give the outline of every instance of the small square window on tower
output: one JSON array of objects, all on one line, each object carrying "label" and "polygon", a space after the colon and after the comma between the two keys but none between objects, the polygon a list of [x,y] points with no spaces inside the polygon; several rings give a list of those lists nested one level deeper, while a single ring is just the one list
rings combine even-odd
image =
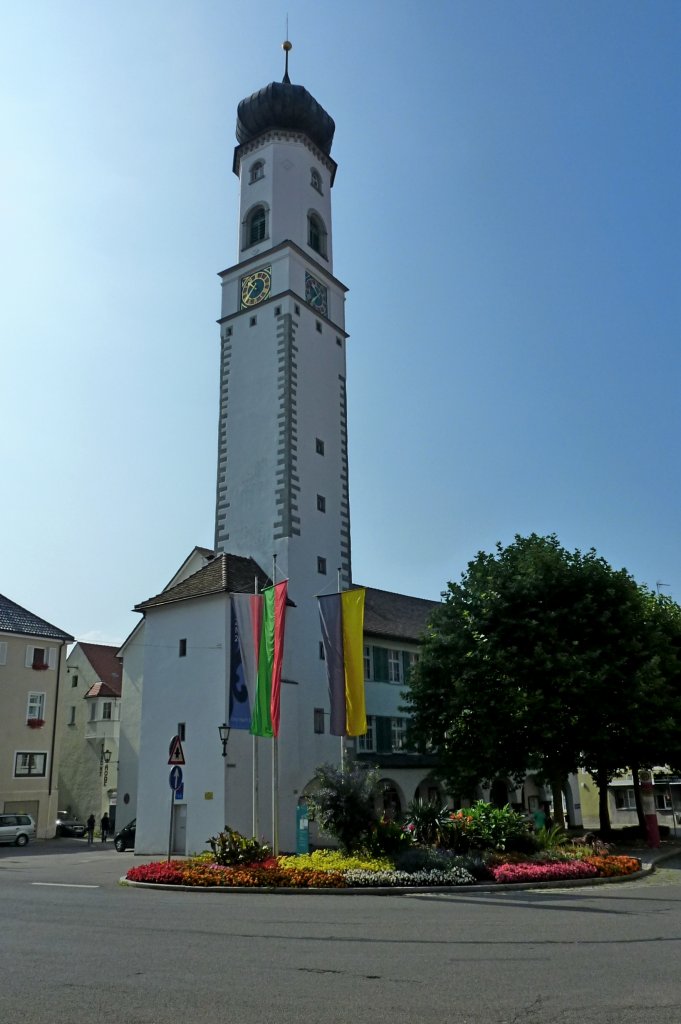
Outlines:
[{"label": "small square window on tower", "polygon": [[251,316],[249,320],[249,326],[255,326],[257,323],[257,316]]},{"label": "small square window on tower", "polygon": [[179,657],[186,657],[187,651],[187,642],[186,638],[179,639]]},{"label": "small square window on tower", "polygon": [[275,307],[274,312],[277,317],[281,316],[282,311],[282,307],[279,305]]},{"label": "small square window on tower", "polygon": [[326,575],[327,571],[327,559],[318,555],[317,560],[317,570],[319,574]]},{"label": "small square window on tower", "polygon": [[321,512],[326,512],[326,500],[324,495],[317,494],[317,510]]},{"label": "small square window on tower", "polygon": [[182,743],[186,740],[186,725],[183,721],[177,724],[177,735]]},{"label": "small square window on tower", "polygon": [[325,653],[323,641],[319,640],[319,659],[321,660],[325,660]]},{"label": "small square window on tower", "polygon": [[316,329],[318,333],[322,333],[322,325],[321,321],[317,320],[315,323]]},{"label": "small square window on tower", "polygon": [[300,306],[297,304],[295,304],[294,307],[295,314],[296,316],[300,316]]},{"label": "small square window on tower", "polygon": [[230,326],[225,329],[225,337],[231,337],[233,333],[233,328]]},{"label": "small square window on tower", "polygon": [[342,347],[342,339],[338,336],[336,336],[336,342],[339,347]]},{"label": "small square window on tower", "polygon": [[317,734],[323,734],[325,730],[324,727],[324,710],[321,708],[314,708],[314,732]]},{"label": "small square window on tower", "polygon": [[323,439],[316,438],[316,453],[323,456],[325,448]]}]

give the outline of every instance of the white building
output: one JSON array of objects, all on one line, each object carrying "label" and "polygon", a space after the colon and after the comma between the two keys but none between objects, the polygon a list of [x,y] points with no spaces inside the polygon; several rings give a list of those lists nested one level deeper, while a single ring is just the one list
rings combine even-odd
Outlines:
[{"label": "white building", "polygon": [[[240,225],[236,263],[222,273],[221,354],[215,552],[196,547],[162,593],[136,606],[145,619],[124,644],[123,718],[121,723],[119,823],[137,816],[137,853],[167,850],[170,812],[168,745],[174,735],[184,736],[184,789],[175,811],[174,848],[179,852],[198,850],[226,823],[250,834],[252,826],[253,739],[247,732],[232,731],[224,760],[217,727],[228,719],[230,651],[229,592],[251,592],[274,576],[289,579],[279,750],[280,842],[284,850],[295,844],[295,809],[319,764],[340,761],[340,740],[328,734],[328,696],[316,594],[352,587],[346,401],[345,287],[334,274],[331,193],[337,167],[331,156],[334,121],[302,86],[291,85],[286,73],[283,83],[273,83],[239,103],[233,168],[240,181]],[[404,751],[404,721],[399,710],[405,677],[434,602],[368,590],[365,618],[368,734],[359,744],[346,739],[346,749],[381,764],[386,780],[388,809],[434,793],[429,759]],[[257,830],[271,839],[271,740],[257,740],[259,790]]]},{"label": "white building", "polygon": [[93,813],[98,823],[105,812],[110,816],[112,823],[116,821],[117,785],[122,673],[122,665],[113,646],[78,641],[67,658],[67,675],[61,695],[59,728],[61,747],[59,774],[59,790],[62,807],[84,821]]}]

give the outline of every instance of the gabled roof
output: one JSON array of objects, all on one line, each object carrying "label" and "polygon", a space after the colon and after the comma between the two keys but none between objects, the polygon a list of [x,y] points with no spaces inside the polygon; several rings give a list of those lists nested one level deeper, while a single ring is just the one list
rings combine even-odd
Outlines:
[{"label": "gabled roof", "polygon": [[366,587],[364,629],[365,635],[417,642],[421,640],[433,611],[439,604],[438,602]]},{"label": "gabled roof", "polygon": [[202,568],[176,585],[147,600],[135,605],[134,611],[144,611],[148,609],[180,601],[222,593],[253,593],[255,580],[257,578],[259,591],[271,585],[271,580],[253,559],[221,552],[210,562]]},{"label": "gabled roof", "polygon": [[67,642],[73,641],[74,637],[52,625],[4,596],[0,594],[0,631],[11,633],[34,636]]},{"label": "gabled roof", "polygon": [[78,645],[98,677],[98,681],[87,691],[86,696],[110,696],[121,697],[122,667],[121,661],[116,656],[118,648],[114,646],[83,642],[79,642]]}]

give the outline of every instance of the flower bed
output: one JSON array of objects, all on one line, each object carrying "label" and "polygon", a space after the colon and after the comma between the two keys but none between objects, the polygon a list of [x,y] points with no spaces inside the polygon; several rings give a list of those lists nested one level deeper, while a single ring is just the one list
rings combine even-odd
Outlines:
[{"label": "flower bed", "polygon": [[574,860],[567,861],[556,861],[548,863],[509,863],[497,865],[490,868],[494,881],[500,883],[515,883],[578,879],[599,876],[599,870],[597,866],[586,861]]}]

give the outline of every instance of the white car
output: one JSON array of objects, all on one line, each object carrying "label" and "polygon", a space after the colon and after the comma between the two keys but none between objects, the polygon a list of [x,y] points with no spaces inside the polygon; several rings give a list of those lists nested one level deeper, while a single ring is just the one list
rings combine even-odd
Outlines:
[{"label": "white car", "polygon": [[12,843],[18,846],[25,846],[29,841],[29,839],[34,839],[36,834],[35,822],[30,815],[22,814],[1,813],[0,816],[0,843]]}]

